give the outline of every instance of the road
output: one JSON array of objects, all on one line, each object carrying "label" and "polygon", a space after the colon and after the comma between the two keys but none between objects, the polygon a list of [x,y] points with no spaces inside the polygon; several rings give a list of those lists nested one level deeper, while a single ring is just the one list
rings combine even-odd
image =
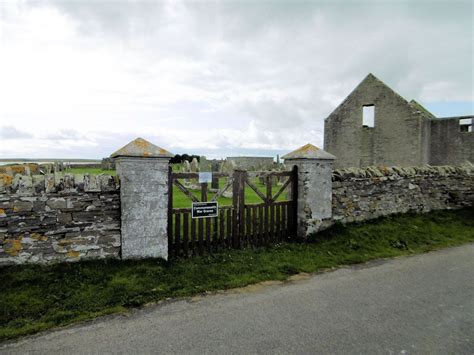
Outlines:
[{"label": "road", "polygon": [[374,262],[316,275],[309,275],[287,283],[269,283],[192,299],[168,302],[135,310],[126,315],[116,315],[0,345],[0,353],[22,354],[32,352],[40,354],[111,353],[188,353],[192,354],[215,353],[267,353],[272,354],[301,353],[427,354],[439,353],[474,354],[474,243],[463,246],[421,255]]}]

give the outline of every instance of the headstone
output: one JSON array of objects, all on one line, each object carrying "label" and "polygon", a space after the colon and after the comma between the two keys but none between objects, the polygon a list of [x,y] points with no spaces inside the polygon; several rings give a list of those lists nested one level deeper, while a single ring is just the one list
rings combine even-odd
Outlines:
[{"label": "headstone", "polygon": [[199,165],[199,171],[211,171],[211,162],[207,160],[205,156],[200,156]]},{"label": "headstone", "polygon": [[234,161],[230,160],[225,160],[222,167],[222,172],[231,174],[236,168],[237,167]]},{"label": "headstone", "polygon": [[189,161],[185,160],[183,162],[183,172],[191,172],[191,167]]},{"label": "headstone", "polygon": [[190,171],[193,172],[198,172],[199,170],[199,164],[196,158],[193,158],[190,164]]}]

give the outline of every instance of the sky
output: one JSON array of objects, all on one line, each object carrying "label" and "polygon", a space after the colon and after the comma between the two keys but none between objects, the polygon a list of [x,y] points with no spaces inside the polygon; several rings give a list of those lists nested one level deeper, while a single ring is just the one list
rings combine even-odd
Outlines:
[{"label": "sky", "polygon": [[474,114],[474,74],[473,70],[474,30],[472,1],[141,1],[0,1],[0,158],[99,158],[107,156],[136,137],[142,137],[174,153],[192,153],[214,158],[236,155],[273,156],[286,153],[309,142],[323,148],[324,120],[368,73],[372,73],[408,100],[415,99],[439,117]]}]

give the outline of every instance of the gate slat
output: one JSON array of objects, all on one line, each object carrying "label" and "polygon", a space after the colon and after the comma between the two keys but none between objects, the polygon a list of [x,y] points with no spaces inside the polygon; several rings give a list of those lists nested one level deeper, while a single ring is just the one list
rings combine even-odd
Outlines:
[{"label": "gate slat", "polygon": [[227,233],[227,247],[230,248],[232,247],[232,230],[233,216],[234,212],[233,209],[229,209],[227,213]]},{"label": "gate slat", "polygon": [[293,231],[293,215],[292,206],[293,205],[289,204],[287,206],[287,218],[288,222],[287,231],[287,240],[293,238],[293,236],[291,235]]},{"label": "gate slat", "polygon": [[276,205],[275,208],[276,209],[275,214],[275,231],[276,229],[275,236],[275,240],[278,242],[282,241],[281,240],[281,231],[280,224],[281,226],[280,213],[281,205]]},{"label": "gate slat", "polygon": [[264,209],[264,244],[266,245],[269,241],[269,208],[268,204],[265,204]]},{"label": "gate slat", "polygon": [[191,244],[193,256],[197,254],[196,241],[196,219],[192,218],[191,221]]},{"label": "gate slat", "polygon": [[271,239],[270,237],[270,242],[274,242],[276,238],[275,237],[275,208],[276,208],[275,204],[270,204],[270,216],[269,227],[270,233]]},{"label": "gate slat", "polygon": [[285,241],[286,235],[286,224],[287,222],[286,217],[287,219],[286,210],[286,205],[282,205],[282,209],[281,211],[282,217],[281,221],[282,237],[282,241]]},{"label": "gate slat", "polygon": [[181,225],[181,213],[180,215],[179,213],[175,215],[175,230],[174,249],[174,255],[178,256],[180,253],[180,248],[181,242],[180,244]]},{"label": "gate slat", "polygon": [[187,257],[188,255],[188,250],[189,226],[189,214],[185,212],[184,214],[183,212],[183,240],[184,256]]},{"label": "gate slat", "polygon": [[245,241],[245,246],[249,246],[251,242],[250,242],[252,238],[251,223],[251,208],[250,206],[246,206],[246,222]]},{"label": "gate slat", "polygon": [[[218,250],[218,242],[219,244],[218,235],[218,223],[219,217],[215,217],[213,219],[212,217],[213,225],[212,238],[212,242],[213,250],[216,251]],[[219,216],[219,214],[217,215]]]},{"label": "gate slat", "polygon": [[264,244],[264,210],[263,205],[259,205],[258,209],[259,211],[259,241],[258,245],[260,246]]},{"label": "gate slat", "polygon": [[252,233],[253,231],[252,235],[251,244],[254,245],[258,245],[258,221],[257,206],[253,206],[251,207],[252,211]]},{"label": "gate slat", "polygon": [[225,240],[225,210],[222,210],[222,213],[219,214],[219,244],[222,248],[224,246]]},{"label": "gate slat", "polygon": [[211,250],[211,235],[212,219],[210,218],[205,218],[205,224],[206,244],[207,250],[210,254]]},{"label": "gate slat", "polygon": [[204,222],[202,218],[199,218],[198,221],[198,244],[199,254],[202,255],[204,251]]}]

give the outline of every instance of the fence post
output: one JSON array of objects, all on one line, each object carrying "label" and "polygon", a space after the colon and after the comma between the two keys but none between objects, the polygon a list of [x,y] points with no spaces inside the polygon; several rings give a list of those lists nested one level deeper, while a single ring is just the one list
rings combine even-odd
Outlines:
[{"label": "fence post", "polygon": [[318,231],[330,224],[330,219],[332,216],[332,164],[336,157],[310,144],[308,144],[282,157],[285,161],[285,166],[296,166],[298,179],[297,188],[297,235],[298,239],[306,239],[309,235]]},{"label": "fence post", "polygon": [[[211,188],[217,190],[219,189],[219,178],[215,177],[213,173],[212,176]],[[213,161],[211,164],[211,171],[216,173],[219,172],[219,165],[217,161]]]},{"label": "fence post", "polygon": [[169,160],[173,155],[169,152],[152,144],[141,138],[137,138],[110,156],[115,159],[117,172],[120,179],[121,217],[121,255],[123,259],[134,259],[152,257],[168,258],[168,238],[167,234],[168,216]]},{"label": "fence post", "polygon": [[240,247],[241,243],[241,238],[243,234],[244,223],[243,219],[244,217],[245,195],[245,182],[247,171],[235,169],[233,175],[233,220],[232,218],[233,226],[232,232],[233,236],[233,247],[236,248]]}]

